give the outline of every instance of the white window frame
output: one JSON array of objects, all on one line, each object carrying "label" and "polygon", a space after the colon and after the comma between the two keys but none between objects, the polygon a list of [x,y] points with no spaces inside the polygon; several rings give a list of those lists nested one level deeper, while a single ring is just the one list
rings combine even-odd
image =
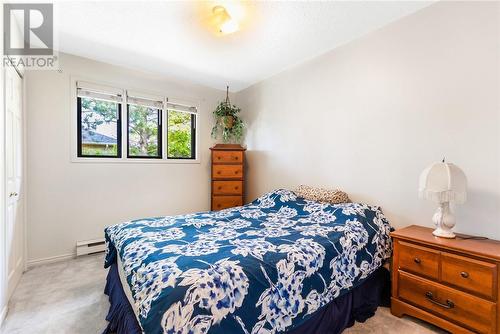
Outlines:
[{"label": "white window frame", "polygon": [[[123,88],[123,85],[110,83],[105,83],[98,80],[91,79],[78,76],[70,76],[70,90],[71,94],[70,99],[71,104],[69,109],[71,113],[70,120],[70,138],[70,161],[74,163],[111,163],[154,164],[200,164],[200,134],[199,125],[202,118],[200,114],[200,101],[193,98],[178,98],[169,96],[156,92],[151,92],[147,90],[132,88]],[[111,157],[78,157],[78,148],[77,87],[77,82],[84,82],[86,86],[90,86],[98,90],[117,92],[122,95],[121,110],[121,157],[117,158]],[[162,152],[162,158],[150,159],[152,158],[127,158],[127,152],[128,131],[127,126],[127,107],[128,103],[127,98],[128,94],[132,96],[155,99],[163,101],[164,108],[161,110]],[[167,158],[167,130],[168,122],[167,113],[167,102],[174,103],[197,108],[195,123],[195,159],[179,159]]]}]

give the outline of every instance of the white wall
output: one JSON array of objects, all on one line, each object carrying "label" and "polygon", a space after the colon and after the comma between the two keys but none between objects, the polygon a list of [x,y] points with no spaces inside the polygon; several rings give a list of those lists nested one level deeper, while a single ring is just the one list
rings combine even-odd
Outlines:
[{"label": "white wall", "polygon": [[411,224],[432,225],[430,220],[436,205],[417,198],[418,175],[428,164],[445,158],[463,168],[469,179],[469,197],[466,204],[457,208],[458,225],[455,230],[500,239],[500,143],[499,26],[500,4],[496,2],[442,2],[431,6],[326,54],[255,85],[237,94],[236,101],[243,108],[248,127],[248,192],[250,198],[275,188],[306,184],[328,187],[339,187],[347,191],[353,200],[381,205],[394,227],[401,227]]},{"label": "white wall", "polygon": [[[224,92],[145,73],[130,70],[70,55],[60,54],[60,66],[62,73],[54,71],[30,71],[26,72],[28,151],[28,211],[28,262],[33,263],[41,259],[73,255],[76,241],[103,237],[103,230],[105,226],[136,218],[185,213],[209,209],[210,193],[209,163],[210,129],[212,124],[211,111],[224,96]],[[115,83],[125,88],[132,88],[161,93],[171,97],[196,99],[201,103],[198,123],[200,139],[199,148],[201,164],[73,163],[70,158],[71,99],[70,76],[82,76],[101,82]]]}]

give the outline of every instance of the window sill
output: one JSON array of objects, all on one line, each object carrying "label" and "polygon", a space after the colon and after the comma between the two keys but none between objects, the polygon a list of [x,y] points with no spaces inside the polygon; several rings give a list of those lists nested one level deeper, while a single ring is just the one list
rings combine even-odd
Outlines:
[{"label": "window sill", "polygon": [[80,157],[73,157],[71,160],[72,163],[96,163],[119,164],[201,164],[200,159],[166,159],[132,158],[100,158],[90,157],[86,158]]}]

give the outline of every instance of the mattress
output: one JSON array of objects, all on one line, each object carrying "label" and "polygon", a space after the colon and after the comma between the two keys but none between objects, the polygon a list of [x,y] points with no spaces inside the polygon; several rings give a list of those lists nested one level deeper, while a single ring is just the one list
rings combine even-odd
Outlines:
[{"label": "mattress", "polygon": [[142,219],[115,225],[105,230],[107,244],[106,267],[122,259],[120,279],[140,324],[146,333],[236,333],[269,334],[296,329],[337,298],[360,284],[381,266],[391,254],[390,227],[380,208],[358,203],[332,205],[306,200],[287,190],[282,189],[266,194],[248,205],[214,212],[206,212],[177,216]]}]

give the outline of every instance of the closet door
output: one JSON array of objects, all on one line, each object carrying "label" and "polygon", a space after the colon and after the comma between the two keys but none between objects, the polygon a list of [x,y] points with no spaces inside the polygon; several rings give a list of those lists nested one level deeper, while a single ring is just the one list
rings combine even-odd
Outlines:
[{"label": "closet door", "polygon": [[9,299],[18,283],[24,268],[24,223],[23,176],[23,96],[22,98],[23,84],[22,79],[13,67],[6,67],[5,72],[5,143],[6,201],[6,227],[5,232],[6,242],[7,276],[8,296]]}]

